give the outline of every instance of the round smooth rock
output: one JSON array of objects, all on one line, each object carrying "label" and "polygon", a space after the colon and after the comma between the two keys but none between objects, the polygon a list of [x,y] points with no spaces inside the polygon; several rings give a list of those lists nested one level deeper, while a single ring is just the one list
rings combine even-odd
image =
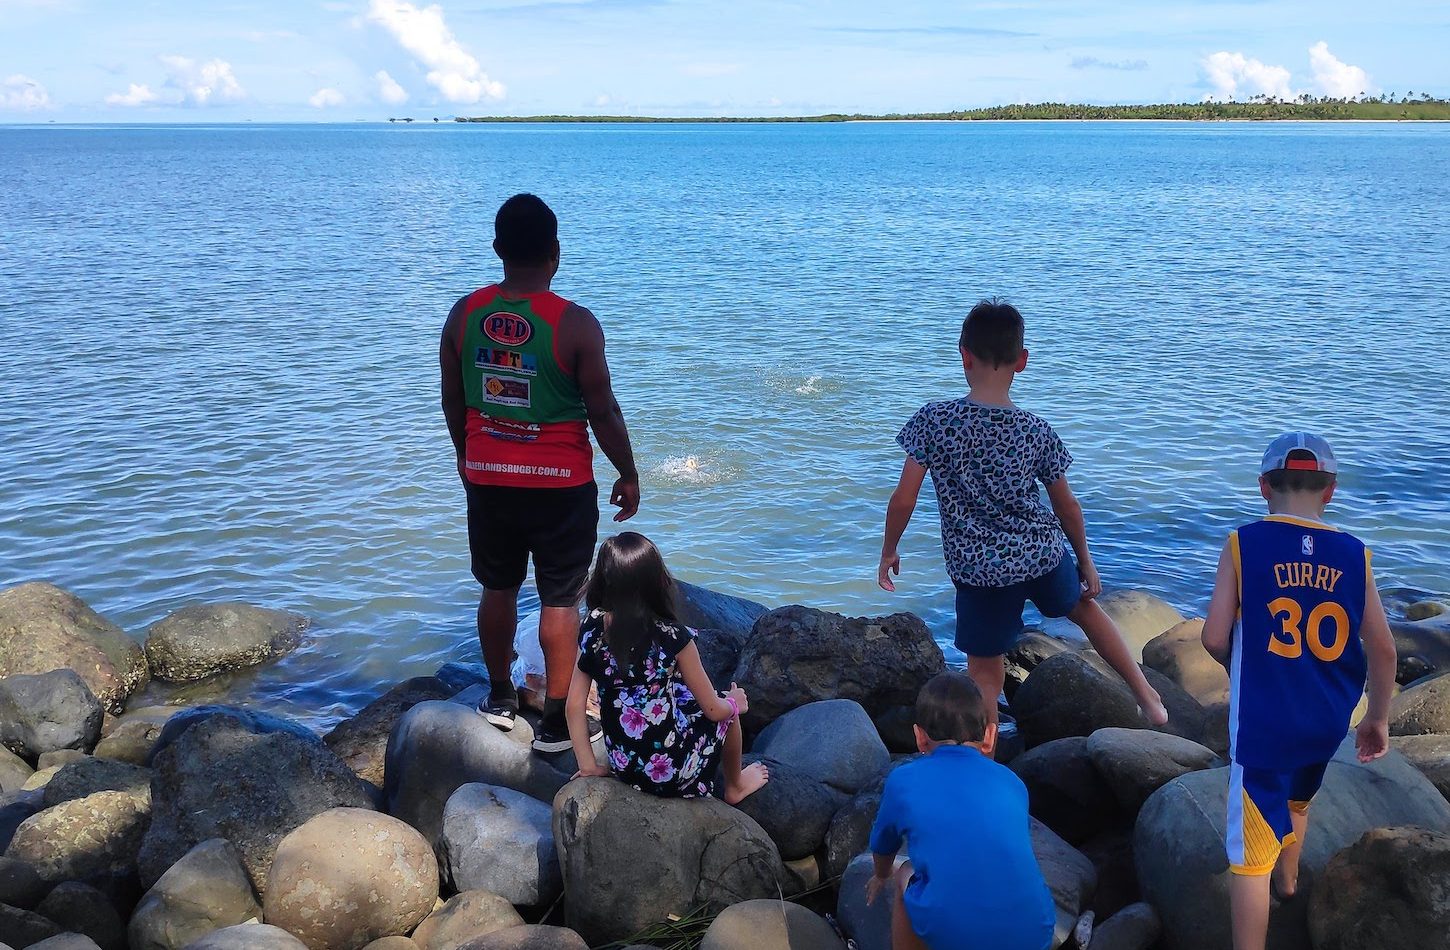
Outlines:
[{"label": "round smooth rock", "polygon": [[103,706],[77,672],[68,668],[38,674],[11,675],[0,680],[0,743],[21,758],[34,761],[42,755],[60,750],[90,751],[99,742],[104,713]]},{"label": "round smooth rock", "polygon": [[54,883],[98,877],[118,877],[133,873],[149,817],[148,809],[134,797],[123,792],[103,791],[80,799],[67,802],[37,813],[20,824],[6,852],[7,856],[29,862],[43,880]]},{"label": "round smooth rock", "polygon": [[121,761],[136,765],[145,766],[150,762],[155,745],[168,719],[188,708],[177,706],[161,706],[157,707],[145,707],[127,712],[113,720],[108,727],[103,727],[103,737],[97,745],[93,753],[96,758]]},{"label": "round smooth rock", "polygon": [[1450,735],[1423,735],[1399,736],[1391,737],[1391,746],[1427,777],[1446,798],[1450,801]]},{"label": "round smooth rock", "polygon": [[809,947],[813,950],[843,950],[844,945],[829,924],[818,915],[797,904],[781,900],[758,899],[734,905],[723,911],[713,922],[702,939],[699,950],[790,950]]},{"label": "round smooth rock", "polygon": [[1216,767],[1223,763],[1213,751],[1200,744],[1181,737],[1140,729],[1107,728],[1094,732],[1083,745],[1094,769],[1111,790],[1122,810],[1133,817],[1152,793],[1173,779],[1192,771]]},{"label": "round smooth rock", "polygon": [[482,890],[469,890],[456,895],[427,917],[412,934],[413,941],[423,950],[454,950],[469,940],[521,925],[525,922],[511,903],[501,896]]},{"label": "round smooth rock", "polygon": [[149,808],[151,770],[119,761],[86,757],[78,761],[62,766],[44,787],[42,799],[44,807],[49,808],[67,801],[83,798],[100,791],[119,791],[130,795]]},{"label": "round smooth rock", "polygon": [[33,867],[27,862],[15,858],[0,856],[0,904],[31,910],[35,908],[50,890],[50,885],[43,881]]},{"label": "round smooth rock", "polygon": [[1229,678],[1227,670],[1203,648],[1201,638],[1203,619],[1194,619],[1180,623],[1149,641],[1143,648],[1143,664],[1165,675],[1206,708],[1227,703],[1229,699]]},{"label": "round smooth rock", "polygon": [[1011,762],[1010,767],[1028,789],[1030,813],[1075,846],[1123,821],[1124,816],[1112,789],[1095,769],[1087,748],[1088,740],[1083,737],[1068,737],[1047,742],[1026,751]]},{"label": "round smooth rock", "polygon": [[[1060,653],[1044,660],[1029,676],[1013,697],[1012,712],[1029,747],[1069,736],[1087,736],[1105,727],[1148,728],[1126,683],[1094,650]],[[1167,725],[1156,730],[1202,741],[1207,721],[1203,707],[1169,679],[1151,668],[1143,670],[1148,681],[1160,694],[1171,716]]]},{"label": "round smooth rock", "polygon": [[82,934],[76,933],[64,933],[31,945],[29,950],[103,950],[93,939]]},{"label": "round smooth rock", "polygon": [[438,862],[430,845],[417,831],[395,818],[364,809],[340,808],[321,813],[287,835],[278,847],[269,875],[269,884],[264,900],[264,919],[289,931],[311,946],[356,950],[381,937],[408,934],[428,916],[439,894]]},{"label": "round smooth rock", "polygon": [[843,794],[852,795],[872,782],[890,766],[890,755],[865,709],[858,703],[844,698],[811,703],[792,710],[773,722],[757,737],[752,749],[754,753],[786,764]]},{"label": "round smooth rock", "polygon": [[1440,674],[1404,689],[1392,699],[1390,709],[1390,731],[1392,735],[1450,734],[1450,674]]},{"label": "round smooth rock", "polygon": [[144,649],[154,678],[168,682],[183,683],[196,681],[218,673],[250,667],[286,654],[298,647],[309,620],[299,614],[240,603],[190,604],[148,627]]},{"label": "round smooth rock", "polygon": [[401,936],[389,936],[369,943],[363,950],[419,950],[419,945],[410,938]]},{"label": "round smooth rock", "polygon": [[37,907],[36,912],[53,921],[67,933],[85,935],[103,950],[127,950],[127,926],[107,896],[95,888],[79,882],[71,881],[57,885]]},{"label": "round smooth rock", "polygon": [[13,946],[22,948],[29,947],[45,939],[59,935],[62,931],[54,922],[34,912],[0,903],[0,940]]},{"label": "round smooth rock", "polygon": [[368,704],[354,716],[341,722],[324,737],[324,742],[362,779],[380,788],[384,783],[384,769],[387,743],[394,728],[403,714],[420,702],[447,700],[454,692],[437,677],[415,677],[399,684]]},{"label": "round smooth rock", "polygon": [[28,583],[0,592],[0,676],[43,673],[66,668],[76,671],[110,712],[120,713],[128,696],[146,686],[150,674],[142,648],[121,629],[100,616],[76,596],[47,583]]},{"label": "round smooth rock", "polygon": [[129,924],[130,950],[178,950],[211,932],[259,918],[262,912],[243,864],[241,853],[226,839],[212,839],[196,846],[162,875],[137,906]]},{"label": "round smooth rock", "polygon": [[306,944],[284,930],[273,925],[250,923],[216,930],[187,945],[183,950],[309,950]]},{"label": "round smooth rock", "polygon": [[443,814],[442,857],[449,879],[457,889],[489,891],[516,905],[538,905],[551,903],[562,891],[562,879],[552,829],[552,808],[524,793],[498,786],[472,783],[461,787],[449,798]]},{"label": "round smooth rock", "polygon": [[1186,620],[1179,611],[1158,597],[1143,591],[1130,590],[1109,592],[1100,596],[1096,602],[1115,623],[1136,660],[1142,663],[1144,646],[1154,638],[1182,623]]},{"label": "round smooth rock", "polygon": [[543,925],[521,925],[469,940],[459,946],[457,950],[588,950],[588,944],[575,931],[559,927]]},{"label": "round smooth rock", "polygon": [[24,785],[34,773],[34,769],[25,761],[7,749],[0,747],[0,793],[5,793],[22,790]]},{"label": "round smooth rock", "polygon": [[769,770],[769,780],[766,785],[743,800],[736,807],[757,821],[775,841],[783,860],[790,861],[811,856],[822,846],[834,815],[847,798],[800,768],[753,754],[746,757],[746,764],[763,760]]}]

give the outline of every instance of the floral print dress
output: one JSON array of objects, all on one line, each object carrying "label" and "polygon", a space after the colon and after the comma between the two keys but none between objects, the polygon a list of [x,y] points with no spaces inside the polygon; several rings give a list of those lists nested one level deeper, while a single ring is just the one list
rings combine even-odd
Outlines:
[{"label": "floral print dress", "polygon": [[677,655],[695,639],[692,631],[678,624],[658,623],[656,636],[639,662],[625,670],[610,650],[604,632],[604,613],[595,609],[582,626],[578,667],[598,684],[606,750],[613,775],[638,790],[663,797],[697,797],[710,795],[719,766],[730,721],[714,722],[705,716],[696,698],[678,676]]}]

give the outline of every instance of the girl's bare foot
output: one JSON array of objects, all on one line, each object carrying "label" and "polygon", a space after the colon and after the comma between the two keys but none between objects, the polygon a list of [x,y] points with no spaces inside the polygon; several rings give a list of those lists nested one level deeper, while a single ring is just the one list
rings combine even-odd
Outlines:
[{"label": "girl's bare foot", "polygon": [[764,786],[769,780],[768,770],[764,763],[754,763],[743,769],[736,783],[728,784],[725,790],[724,798],[727,803],[734,806]]},{"label": "girl's bare foot", "polygon": [[1152,687],[1145,684],[1147,694],[1139,697],[1139,711],[1152,726],[1164,726],[1169,720],[1169,714],[1159,694]]}]

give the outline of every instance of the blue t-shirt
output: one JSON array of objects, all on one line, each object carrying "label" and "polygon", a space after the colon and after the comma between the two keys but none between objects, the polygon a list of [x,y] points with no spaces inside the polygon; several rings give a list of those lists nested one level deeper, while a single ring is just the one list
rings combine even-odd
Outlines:
[{"label": "blue t-shirt", "polygon": [[896,438],[899,445],[913,459],[929,470],[938,500],[944,557],[948,573],[955,583],[974,586],[1002,587],[1047,575],[1060,565],[1067,542],[1057,517],[1043,501],[1039,485],[1050,485],[1064,476],[1073,460],[1050,423],[1018,407],[986,405],[963,398],[925,405],[905,425]]},{"label": "blue t-shirt", "polygon": [[1031,844],[1027,788],[1014,773],[967,746],[940,746],[929,755],[897,768],[888,778],[869,844],[874,854],[896,854],[905,838],[914,873],[904,898],[914,931],[934,950],[963,947],[981,947],[996,950],[1046,950],[1053,940],[1056,910]]},{"label": "blue t-shirt", "polygon": [[1352,713],[1366,686],[1367,662],[1360,636],[1369,582],[1370,553],[1361,541],[1326,524],[1280,515],[1272,515],[1234,531],[1230,540],[1240,587],[1240,613],[1231,656],[1230,730],[1231,758],[1241,765],[1282,770],[1320,764],[1332,758],[1348,730]]}]

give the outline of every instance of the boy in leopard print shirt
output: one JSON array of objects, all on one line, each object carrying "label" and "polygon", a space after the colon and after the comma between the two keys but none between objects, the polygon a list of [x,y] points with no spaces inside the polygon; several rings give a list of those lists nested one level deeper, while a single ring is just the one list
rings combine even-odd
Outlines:
[{"label": "boy in leopard print shirt", "polygon": [[[1149,724],[1166,724],[1167,710],[1131,656],[1117,626],[1095,601],[1102,588],[1088,545],[1082,510],[1065,477],[1072,458],[1048,422],[1012,403],[1009,391],[1016,374],[1027,368],[1023,318],[1017,308],[993,298],[972,308],[963,325],[958,347],[970,392],[962,399],[930,403],[918,411],[896,437],[907,454],[900,481],[889,502],[877,581],[885,591],[895,591],[891,575],[901,572],[897,545],[909,522],[928,470],[938,498],[945,563],[956,590],[956,646],[968,656],[968,672],[981,691],[989,723],[997,722],[997,701],[1005,680],[1004,655],[1024,632],[1022,613],[1029,598],[1045,617],[1067,617],[1081,628],[1094,648],[1126,680]],[[1038,482],[1045,486],[1050,507],[1042,502]]]}]

